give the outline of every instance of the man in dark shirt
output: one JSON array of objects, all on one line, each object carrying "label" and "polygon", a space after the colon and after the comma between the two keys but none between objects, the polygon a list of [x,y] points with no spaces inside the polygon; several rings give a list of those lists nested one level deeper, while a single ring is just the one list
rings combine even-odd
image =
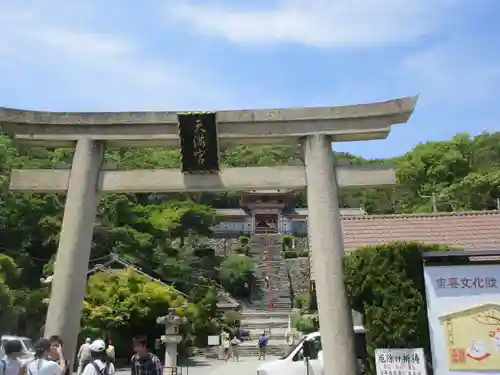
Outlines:
[{"label": "man in dark shirt", "polygon": [[131,363],[131,375],[163,375],[163,367],[158,357],[154,354],[149,352],[147,340],[146,336],[136,336],[133,340],[133,347],[135,354],[132,358]]},{"label": "man in dark shirt", "polygon": [[[49,341],[51,345],[51,349],[50,360],[59,363],[60,358],[59,357],[59,351],[58,349],[62,348],[63,344],[63,341],[61,337],[57,335],[54,335],[49,338]],[[69,363],[66,359],[66,369],[63,375],[69,375],[71,374],[69,366]]]}]

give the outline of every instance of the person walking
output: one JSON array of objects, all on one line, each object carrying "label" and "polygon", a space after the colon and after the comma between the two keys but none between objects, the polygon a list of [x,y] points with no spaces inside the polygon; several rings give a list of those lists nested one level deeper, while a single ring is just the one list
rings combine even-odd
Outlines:
[{"label": "person walking", "polygon": [[[63,344],[63,341],[61,337],[57,335],[54,335],[49,338],[50,346],[50,352],[48,358],[48,359],[53,361],[57,363],[60,363],[61,356]],[[66,363],[65,363],[63,375],[70,375],[70,372],[69,363],[66,359]]]},{"label": "person walking", "polygon": [[21,375],[22,366],[18,358],[22,353],[23,348],[20,340],[10,340],[5,342],[4,347],[4,357],[0,359],[0,375]]},{"label": "person walking", "polygon": [[100,339],[94,341],[90,344],[91,362],[87,364],[84,368],[82,375],[114,375],[115,371],[114,365],[108,359],[106,352],[106,345],[104,341]]},{"label": "person walking", "polygon": [[108,339],[108,344],[106,349],[106,353],[108,357],[108,360],[113,363],[115,362],[115,348],[113,344],[111,339]]},{"label": "person walking", "polygon": [[[47,339],[40,339],[35,346],[35,359],[27,365],[27,371],[28,375],[61,375],[65,373],[67,369],[67,362],[63,354],[62,346],[52,347],[51,342]],[[57,355],[58,361],[51,359],[51,355],[53,356]]]},{"label": "person walking", "polygon": [[230,337],[229,333],[225,330],[223,330],[221,334],[221,344],[223,351],[223,357],[224,361],[228,361],[230,354],[230,345],[231,347],[230,341]]},{"label": "person walking", "polygon": [[259,349],[259,353],[258,360],[265,360],[266,355],[266,351],[268,342],[268,336],[266,331],[264,331],[260,336],[258,342]]},{"label": "person walking", "polygon": [[241,343],[240,339],[236,336],[232,338],[230,342],[231,348],[231,355],[233,359],[234,360],[239,362],[239,346]]},{"label": "person walking", "polygon": [[149,352],[147,340],[146,336],[136,336],[133,340],[133,349],[135,353],[131,361],[131,375],[163,375],[163,367],[158,357],[154,354]]},{"label": "person walking", "polygon": [[78,352],[77,357],[78,364],[77,375],[81,375],[83,370],[91,357],[91,351],[90,347],[91,343],[91,339],[87,337],[84,342],[81,346]]}]

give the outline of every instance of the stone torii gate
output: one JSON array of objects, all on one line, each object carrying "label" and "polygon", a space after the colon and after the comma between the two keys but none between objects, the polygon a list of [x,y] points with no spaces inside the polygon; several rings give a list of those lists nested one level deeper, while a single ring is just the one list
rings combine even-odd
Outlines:
[{"label": "stone torii gate", "polygon": [[[323,347],[327,353],[336,353],[324,357],[325,375],[353,375],[356,367],[352,330],[352,319],[344,285],[342,259],[344,252],[338,197],[339,186],[373,186],[395,184],[394,169],[380,167],[336,166],[333,161],[331,143],[387,138],[392,124],[407,122],[413,111],[418,97],[407,97],[385,102],[350,106],[267,110],[239,110],[184,114],[173,112],[68,113],[40,112],[0,108],[0,125],[21,143],[31,146],[75,148],[72,166],[65,170],[12,170],[10,189],[14,191],[63,193],[67,195],[46,325],[46,335],[59,334],[64,338],[68,359],[73,357],[79,328],[96,210],[100,193],[116,193],[210,191],[307,188],[310,235]],[[287,166],[219,169],[219,148],[233,144],[302,144],[305,156],[305,166]],[[104,147],[180,147],[182,154],[182,170],[110,170],[102,166]]]}]

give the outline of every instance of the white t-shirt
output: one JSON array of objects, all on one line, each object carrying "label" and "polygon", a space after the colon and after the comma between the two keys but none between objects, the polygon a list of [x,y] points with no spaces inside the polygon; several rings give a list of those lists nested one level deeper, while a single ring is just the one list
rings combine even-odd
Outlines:
[{"label": "white t-shirt", "polygon": [[[109,375],[113,375],[115,371],[115,369],[112,363],[107,364],[101,360],[95,360],[92,362],[96,363],[100,370],[101,371],[105,368],[106,364],[108,366],[106,374]],[[91,363],[90,363],[85,366],[82,375],[101,375],[101,373],[97,372],[95,366]]]},{"label": "white t-shirt", "polygon": [[90,344],[86,343],[84,343],[80,348],[77,357],[78,359],[80,364],[84,363],[91,355]]},{"label": "white t-shirt", "polygon": [[224,349],[228,349],[230,346],[230,337],[228,333],[226,332],[222,332],[221,334],[221,338],[222,346]]},{"label": "white t-shirt", "polygon": [[6,355],[4,358],[0,360],[0,375],[18,375],[21,367],[21,363],[16,359],[9,359]]},{"label": "white t-shirt", "polygon": [[62,369],[57,362],[44,359],[36,359],[27,366],[27,371],[28,375],[62,375]]}]

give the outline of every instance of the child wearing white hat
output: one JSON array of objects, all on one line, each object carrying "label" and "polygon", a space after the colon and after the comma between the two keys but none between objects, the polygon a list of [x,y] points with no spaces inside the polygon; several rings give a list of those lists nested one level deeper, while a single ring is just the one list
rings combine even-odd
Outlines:
[{"label": "child wearing white hat", "polygon": [[92,362],[88,363],[85,367],[82,375],[113,375],[115,371],[114,365],[107,360],[106,345],[104,341],[100,339],[94,341],[90,344],[90,348],[92,360]]}]

